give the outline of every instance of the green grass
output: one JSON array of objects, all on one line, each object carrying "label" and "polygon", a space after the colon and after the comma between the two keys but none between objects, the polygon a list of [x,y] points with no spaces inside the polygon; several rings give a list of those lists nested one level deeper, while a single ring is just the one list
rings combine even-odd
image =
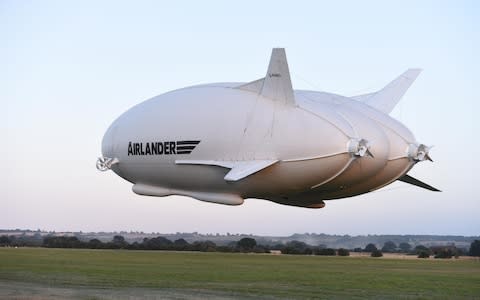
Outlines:
[{"label": "green grass", "polygon": [[265,296],[295,298],[436,298],[480,298],[480,262],[473,260],[455,260],[383,259],[364,257],[335,257],[208,253],[144,251],[87,250],[31,248],[0,248],[0,281],[9,283],[33,283],[53,287],[117,289],[122,288],[136,288],[165,289],[227,292],[237,296]]}]

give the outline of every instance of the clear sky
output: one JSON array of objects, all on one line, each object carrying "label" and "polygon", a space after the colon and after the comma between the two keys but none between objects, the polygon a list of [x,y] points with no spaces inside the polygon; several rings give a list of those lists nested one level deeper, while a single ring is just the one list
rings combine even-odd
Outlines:
[{"label": "clear sky", "polygon": [[[479,184],[479,105],[480,2],[474,1],[110,1],[0,1],[0,33],[1,169],[0,228],[11,228],[83,231],[135,230],[153,232],[249,233],[275,235],[309,232],[337,234],[447,234],[480,235],[480,198],[475,190]],[[392,114],[412,130],[420,142],[435,146],[431,152],[435,163],[425,162],[417,165],[410,174],[441,189],[443,193],[435,193],[397,182],[379,191],[352,198],[327,202],[326,208],[318,210],[290,207],[259,200],[247,200],[243,206],[228,207],[176,196],[165,198],[141,197],[131,192],[131,185],[111,172],[99,173],[95,166],[104,132],[115,118],[138,102],[170,90],[200,83],[227,81],[249,81],[264,76],[272,47],[286,47],[294,88],[322,90],[349,96],[378,90],[409,67],[421,67],[423,72]]]}]

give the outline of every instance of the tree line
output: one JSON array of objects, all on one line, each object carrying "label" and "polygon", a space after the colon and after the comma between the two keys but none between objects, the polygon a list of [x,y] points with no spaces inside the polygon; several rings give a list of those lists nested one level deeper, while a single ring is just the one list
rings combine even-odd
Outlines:
[{"label": "tree line", "polygon": [[404,253],[408,255],[417,255],[418,258],[429,258],[431,255],[435,258],[450,258],[454,257],[457,258],[461,255],[480,256],[480,240],[476,240],[471,243],[470,249],[468,252],[456,247],[452,245],[435,246],[427,247],[423,245],[418,245],[413,248],[409,243],[403,242],[398,245],[391,241],[386,241],[381,249],[377,248],[374,244],[370,243],[363,249],[355,247],[354,252],[370,252],[372,257],[379,257],[383,256],[383,253]]},{"label": "tree line", "polygon": [[422,245],[418,245],[414,248],[408,243],[403,242],[398,245],[391,241],[387,241],[380,249],[375,245],[370,243],[364,248],[356,248],[352,250],[342,248],[338,249],[328,248],[324,246],[312,246],[300,241],[291,241],[284,244],[268,245],[259,245],[255,239],[246,237],[226,245],[217,245],[211,241],[197,241],[190,243],[183,238],[172,241],[164,237],[160,236],[152,238],[145,238],[140,242],[128,243],[122,235],[115,235],[111,241],[103,242],[98,239],[92,239],[88,241],[83,241],[74,236],[53,236],[51,235],[43,237],[37,235],[33,236],[12,236],[2,235],[0,238],[0,246],[20,247],[25,246],[55,248],[111,249],[147,250],[188,251],[215,252],[239,252],[268,253],[273,251],[277,251],[283,254],[304,255],[350,256],[350,251],[359,252],[365,252],[370,253],[372,257],[381,257],[385,253],[404,253],[418,256],[420,258],[426,258],[433,256],[436,258],[446,258],[457,257],[460,255],[480,256],[480,240],[476,240],[471,243],[470,251],[466,253],[460,249],[453,246],[438,246],[426,247]]}]

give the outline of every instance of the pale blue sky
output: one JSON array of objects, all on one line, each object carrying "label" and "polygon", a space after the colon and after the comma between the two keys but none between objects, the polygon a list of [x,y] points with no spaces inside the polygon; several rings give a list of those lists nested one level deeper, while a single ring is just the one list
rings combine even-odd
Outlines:
[{"label": "pale blue sky", "polygon": [[[3,171],[0,176],[2,214],[0,228],[38,228],[50,230],[134,230],[168,232],[226,232],[280,235],[298,232],[319,232],[343,234],[480,234],[480,199],[474,189],[478,184],[479,123],[478,119],[479,101],[480,6],[478,1],[199,1],[0,1],[0,99],[2,107],[0,161]],[[436,163],[420,163],[409,173],[445,191],[434,193],[398,182],[380,191],[353,198],[327,202],[326,209],[314,210],[284,206],[265,201],[249,200],[241,207],[229,207],[205,203],[182,197],[156,198],[137,196],[131,192],[131,184],[112,173],[100,173],[94,168],[102,137],[109,124],[121,113],[143,100],[170,90],[198,83],[225,81],[249,81],[264,76],[272,47],[286,47],[294,87],[327,91],[347,95],[366,93],[380,88],[409,67],[423,67],[423,72],[392,114],[409,127],[420,142],[435,146],[431,153]]]}]

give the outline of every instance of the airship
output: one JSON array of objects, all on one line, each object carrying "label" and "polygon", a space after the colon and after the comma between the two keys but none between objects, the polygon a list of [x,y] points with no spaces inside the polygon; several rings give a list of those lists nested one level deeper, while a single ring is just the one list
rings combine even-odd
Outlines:
[{"label": "airship", "polygon": [[133,184],[132,191],[139,195],[160,197],[179,195],[219,204],[240,205],[247,199],[262,199],[285,205],[309,208],[323,208],[325,201],[355,196],[379,189],[396,181],[400,181],[433,191],[439,190],[407,174],[416,163],[431,159],[429,152],[431,147],[418,143],[409,129],[389,115],[422,70],[411,68],[377,92],[350,97],[325,92],[293,89],[284,48],[273,48],[265,77],[246,83],[210,83],[182,88],[159,95],[134,106],[115,120],[107,130],[102,141],[102,155],[95,164],[100,171],[110,170]]}]

